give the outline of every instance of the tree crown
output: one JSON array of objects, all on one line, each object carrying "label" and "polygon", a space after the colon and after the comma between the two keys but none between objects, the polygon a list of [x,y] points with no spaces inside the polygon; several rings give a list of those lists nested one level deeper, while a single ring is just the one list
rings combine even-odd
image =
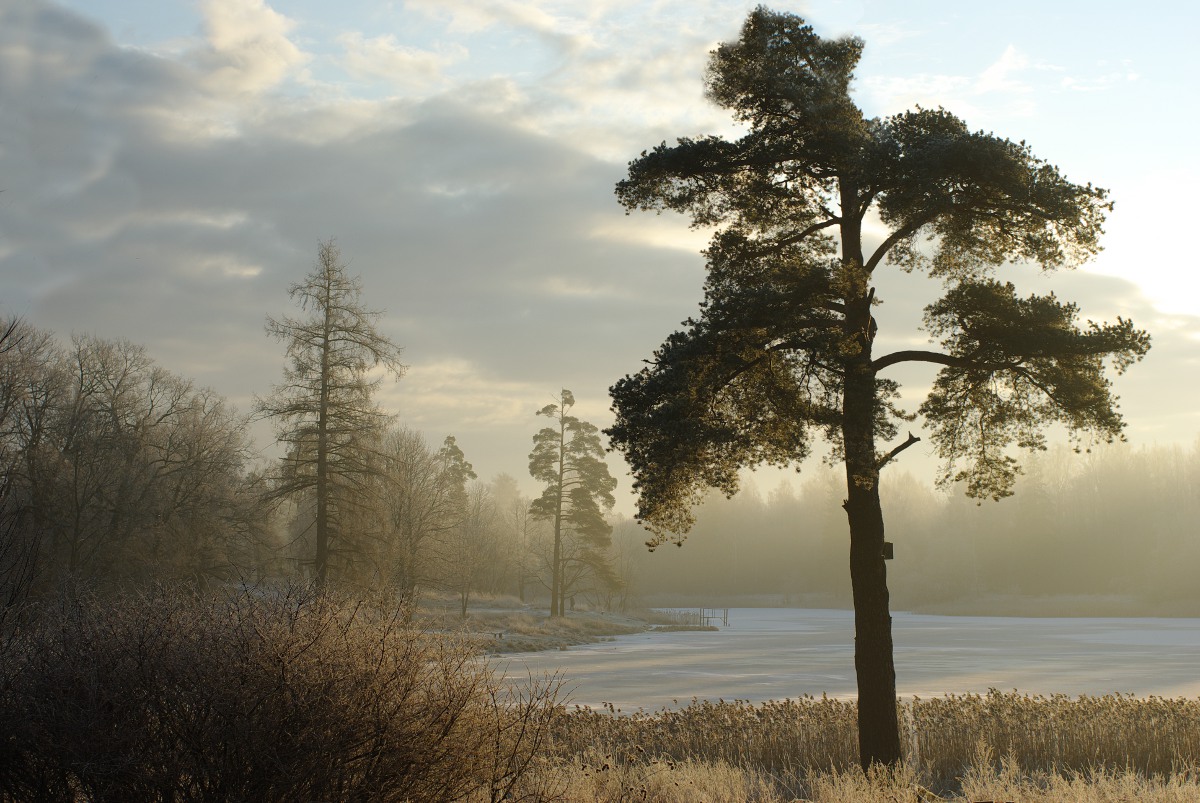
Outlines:
[{"label": "tree crown", "polygon": [[603,458],[604,452],[597,427],[568,413],[576,402],[570,390],[562,389],[558,403],[544,406],[536,414],[551,419],[556,425],[541,429],[533,438],[534,446],[529,456],[529,468],[532,478],[546,484],[542,494],[531,503],[530,511],[536,518],[552,518],[561,514],[569,527],[580,532],[602,532],[605,538],[612,528],[603,519],[603,512],[611,509],[615,503],[613,495],[616,485]]},{"label": "tree crown", "polygon": [[[825,436],[836,459],[843,456],[848,382],[870,382],[873,437],[887,441],[911,415],[895,405],[899,385],[879,374],[900,362],[929,362],[943,367],[921,410],[944,464],[942,482],[964,481],[971,496],[1005,496],[1019,468],[1008,447],[1043,448],[1042,426],[1054,422],[1103,439],[1120,437],[1122,422],[1102,366],[1110,358],[1119,372],[1147,353],[1149,337],[1129,323],[1077,325],[1077,309],[1050,296],[1022,298],[992,275],[1010,262],[1032,262],[1047,270],[1074,266],[1098,253],[1105,214],[1113,208],[1105,190],[1068,181],[1057,168],[1035,157],[1028,146],[971,129],[945,109],[917,109],[882,119],[866,119],[849,94],[863,44],[857,38],[823,40],[801,18],[759,7],[749,15],[738,40],[714,49],[705,79],[709,96],[747,127],[736,141],[710,135],[661,144],[632,161],[616,195],[626,209],[671,210],[690,215],[693,225],[718,227],[706,251],[708,273],[699,315],[669,337],[642,370],[617,382],[611,389],[617,420],[607,433],[633,469],[641,519],[660,533],[687,531],[693,507],[709,487],[733,494],[742,467],[795,464],[809,455],[814,436]],[[927,308],[926,327],[942,350],[906,350],[874,358],[873,275],[882,265],[923,273],[944,283],[945,295]],[[878,244],[863,237],[863,224],[872,216],[888,229]],[[859,479],[865,483],[896,454],[894,449]]]}]

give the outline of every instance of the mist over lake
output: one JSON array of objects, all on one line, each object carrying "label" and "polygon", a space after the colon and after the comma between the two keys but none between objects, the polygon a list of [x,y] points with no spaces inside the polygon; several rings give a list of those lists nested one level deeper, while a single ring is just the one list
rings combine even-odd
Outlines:
[{"label": "mist over lake", "polygon": [[[808,695],[855,696],[853,612],[840,610],[735,608],[729,610],[729,625],[716,632],[643,633],[562,651],[510,654],[496,660],[497,667],[513,680],[555,672],[564,675],[571,705],[595,706],[608,702],[626,711],[687,704],[692,698],[759,701]],[[893,615],[898,694],[925,697],[986,691],[990,688],[1033,694],[1103,695],[1114,692],[1171,697],[1200,695],[1200,618],[1015,618],[919,615],[900,612]]]}]

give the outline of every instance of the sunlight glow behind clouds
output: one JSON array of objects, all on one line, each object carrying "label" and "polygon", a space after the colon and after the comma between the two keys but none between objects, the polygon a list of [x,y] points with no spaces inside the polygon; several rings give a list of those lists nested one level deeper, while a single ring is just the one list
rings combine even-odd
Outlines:
[{"label": "sunlight glow behind clouds", "polygon": [[602,239],[668,249],[680,250],[690,254],[695,254],[708,246],[711,235],[707,230],[696,230],[679,226],[678,220],[647,216],[640,220],[631,221],[627,219],[599,224],[590,231],[590,236]]},{"label": "sunlight glow behind clouds", "polygon": [[536,397],[543,389],[489,375],[466,359],[450,358],[435,362],[415,362],[409,367],[400,383],[385,382],[378,394],[379,400],[389,408],[401,411],[401,416],[416,425],[449,434],[456,429],[466,428],[521,427],[531,420],[530,399]]}]

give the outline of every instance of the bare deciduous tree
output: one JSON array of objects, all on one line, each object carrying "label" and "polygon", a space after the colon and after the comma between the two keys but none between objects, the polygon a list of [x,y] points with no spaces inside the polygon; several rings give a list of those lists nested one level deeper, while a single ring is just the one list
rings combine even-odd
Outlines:
[{"label": "bare deciduous tree", "polygon": [[477,476],[453,437],[448,435],[439,451],[432,451],[420,433],[406,428],[395,428],[387,432],[382,442],[380,462],[381,472],[377,480],[382,522],[380,530],[380,573],[386,584],[412,599],[420,585],[434,580],[434,560],[440,544],[462,520],[467,498],[466,483]]},{"label": "bare deciduous tree", "polygon": [[61,349],[50,334],[23,325],[10,331],[0,356],[0,454],[3,464],[8,532],[37,553],[37,582],[42,585],[70,580],[106,584],[172,577],[200,582],[236,568],[233,542],[250,535],[251,508],[244,490],[243,469],[247,454],[244,422],[216,395],[156,365],[141,346],[83,335],[73,336],[70,349]]}]

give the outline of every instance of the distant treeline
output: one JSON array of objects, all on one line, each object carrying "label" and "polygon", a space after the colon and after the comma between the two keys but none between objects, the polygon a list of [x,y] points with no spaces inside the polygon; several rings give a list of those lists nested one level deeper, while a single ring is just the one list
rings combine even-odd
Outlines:
[{"label": "distant treeline", "polygon": [[[285,495],[298,472],[306,470],[311,443],[294,437],[281,461],[258,459],[248,433],[249,420],[217,394],[157,364],[141,345],[80,334],[65,341],[22,320],[0,321],[0,629],[26,601],[77,587],[106,592],[160,585],[206,588],[312,580],[315,497],[310,488]],[[432,592],[459,597],[464,614],[472,593],[543,599],[552,582],[553,529],[519,491],[516,479],[504,474],[480,482],[452,434],[435,446],[391,416],[382,413],[367,434],[353,443],[355,469],[331,478],[327,506],[336,514],[330,540],[329,583],[347,591],[391,592],[401,599]],[[568,602],[610,607],[625,603],[625,587],[590,541],[569,530],[560,537],[559,562],[570,561],[563,585]],[[516,453],[512,462],[521,466],[529,457]],[[530,410],[530,436],[538,424]]]},{"label": "distant treeline", "polygon": [[[1193,448],[1109,446],[1078,454],[1063,446],[1029,458],[1013,498],[978,505],[958,492],[941,493],[903,472],[884,477],[882,492],[888,540],[895,544],[895,559],[887,563],[893,609],[925,612],[1027,615],[1200,615],[1200,440]],[[633,550],[636,592],[664,602],[740,598],[762,604],[850,607],[847,534],[838,472],[822,468],[795,492],[783,486],[768,494],[743,493],[730,500],[712,497],[701,508],[696,528],[681,549]],[[639,535],[626,527],[623,541],[630,545]]]}]

